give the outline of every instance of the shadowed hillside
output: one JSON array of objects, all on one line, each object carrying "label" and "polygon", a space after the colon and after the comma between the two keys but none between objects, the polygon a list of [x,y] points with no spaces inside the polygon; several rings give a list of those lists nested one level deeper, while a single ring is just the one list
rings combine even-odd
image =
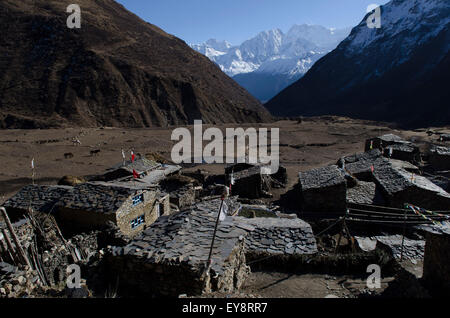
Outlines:
[{"label": "shadowed hillside", "polygon": [[101,126],[148,127],[187,124],[201,118],[207,123],[255,122],[268,121],[271,117],[261,104],[205,57],[191,49],[181,40],[142,20],[112,0],[77,0],[81,8],[81,29],[68,29],[65,22],[69,14],[65,10],[72,1],[50,0],[3,0],[0,4],[0,20],[3,35],[0,39],[0,128],[37,128],[61,126]]}]

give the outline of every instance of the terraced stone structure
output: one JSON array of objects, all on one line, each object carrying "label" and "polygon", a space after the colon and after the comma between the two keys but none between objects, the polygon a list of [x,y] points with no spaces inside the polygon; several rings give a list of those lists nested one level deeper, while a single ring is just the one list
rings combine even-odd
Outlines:
[{"label": "terraced stone structure", "polygon": [[56,205],[58,209],[58,219],[62,228],[75,232],[97,230],[105,228],[109,222],[113,222],[125,235],[134,236],[143,230],[145,226],[150,225],[157,220],[161,212],[169,214],[165,202],[159,202],[160,197],[157,189],[148,189],[128,187],[105,183],[87,183],[74,187],[69,191],[58,201]]},{"label": "terraced stone structure", "polygon": [[341,212],[345,213],[347,206],[346,198],[347,194],[347,185],[344,173],[337,165],[329,166],[315,169],[305,172],[299,172],[299,183],[297,187],[300,192],[301,200],[301,210],[305,212],[325,212],[332,213]]},{"label": "terraced stone structure", "polygon": [[[220,199],[209,202],[204,202],[185,211],[169,216],[162,217],[125,247],[112,247],[105,259],[111,280],[119,279],[120,285],[119,290],[123,292],[125,296],[177,296],[184,293],[190,296],[198,296],[205,292],[215,291],[232,292],[240,288],[249,271],[245,263],[245,240],[246,230],[236,227],[232,219],[228,218],[219,224],[213,251],[210,275],[205,275],[205,271],[217,215],[220,204]],[[235,209],[231,202],[230,209]]]}]

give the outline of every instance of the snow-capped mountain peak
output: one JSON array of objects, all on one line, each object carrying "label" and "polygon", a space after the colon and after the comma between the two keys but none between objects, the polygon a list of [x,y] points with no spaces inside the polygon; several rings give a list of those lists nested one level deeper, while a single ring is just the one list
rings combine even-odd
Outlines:
[{"label": "snow-capped mountain peak", "polygon": [[[191,45],[194,49],[205,55],[219,65],[222,71],[232,77],[255,96],[261,100],[266,100],[277,93],[286,86],[303,76],[313,65],[316,61],[335,48],[350,32],[350,28],[344,29],[331,29],[316,25],[304,25],[295,25],[286,33],[279,29],[268,30],[261,32],[254,37],[245,41],[240,46],[232,46],[228,43],[215,40],[209,40],[203,44]],[[260,94],[252,89],[253,84],[256,87],[264,87],[264,93]],[[267,80],[271,81],[276,77],[276,86],[266,84]],[[262,82],[258,82],[260,78]]]},{"label": "snow-capped mountain peak", "polygon": [[[192,48],[207,56],[219,65],[224,72],[231,76],[239,74],[252,72],[256,71],[261,72],[265,72],[269,71],[278,74],[295,74],[302,73],[309,68],[306,64],[310,61],[315,61],[322,56],[337,46],[349,33],[351,29],[329,29],[322,26],[302,24],[304,25],[295,25],[285,34],[279,29],[268,30],[261,32],[254,37],[244,42],[238,46],[232,46],[226,41],[221,42],[212,39],[202,44],[191,45]],[[305,65],[305,68],[298,69],[299,64]],[[275,65],[282,66],[279,70]],[[272,68],[271,63],[274,63]]]}]

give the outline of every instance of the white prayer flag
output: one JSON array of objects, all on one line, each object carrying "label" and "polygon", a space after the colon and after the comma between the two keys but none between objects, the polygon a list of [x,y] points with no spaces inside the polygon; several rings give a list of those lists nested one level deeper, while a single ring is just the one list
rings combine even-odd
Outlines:
[{"label": "white prayer flag", "polygon": [[34,157],[31,162],[31,168],[34,169],[35,168],[34,161]]},{"label": "white prayer flag", "polygon": [[235,183],[234,174],[231,174],[231,185],[235,185]]},{"label": "white prayer flag", "polygon": [[228,213],[228,207],[226,203],[225,204],[225,200],[223,203],[222,210],[221,208],[219,219],[221,222],[225,220]]},{"label": "white prayer flag", "polygon": [[122,150],[122,156],[125,161],[126,158],[125,153],[123,149]]}]

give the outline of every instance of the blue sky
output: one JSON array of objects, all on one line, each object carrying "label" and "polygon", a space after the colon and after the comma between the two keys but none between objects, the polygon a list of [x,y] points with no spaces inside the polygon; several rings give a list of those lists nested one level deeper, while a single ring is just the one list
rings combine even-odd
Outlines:
[{"label": "blue sky", "polygon": [[116,0],[128,9],[145,20],[182,39],[188,43],[200,43],[212,38],[229,41],[233,44],[239,44],[262,31],[277,28],[286,31],[294,24],[315,24],[338,28],[354,26],[360,22],[364,16],[368,5],[373,4],[385,4],[389,0]]}]

